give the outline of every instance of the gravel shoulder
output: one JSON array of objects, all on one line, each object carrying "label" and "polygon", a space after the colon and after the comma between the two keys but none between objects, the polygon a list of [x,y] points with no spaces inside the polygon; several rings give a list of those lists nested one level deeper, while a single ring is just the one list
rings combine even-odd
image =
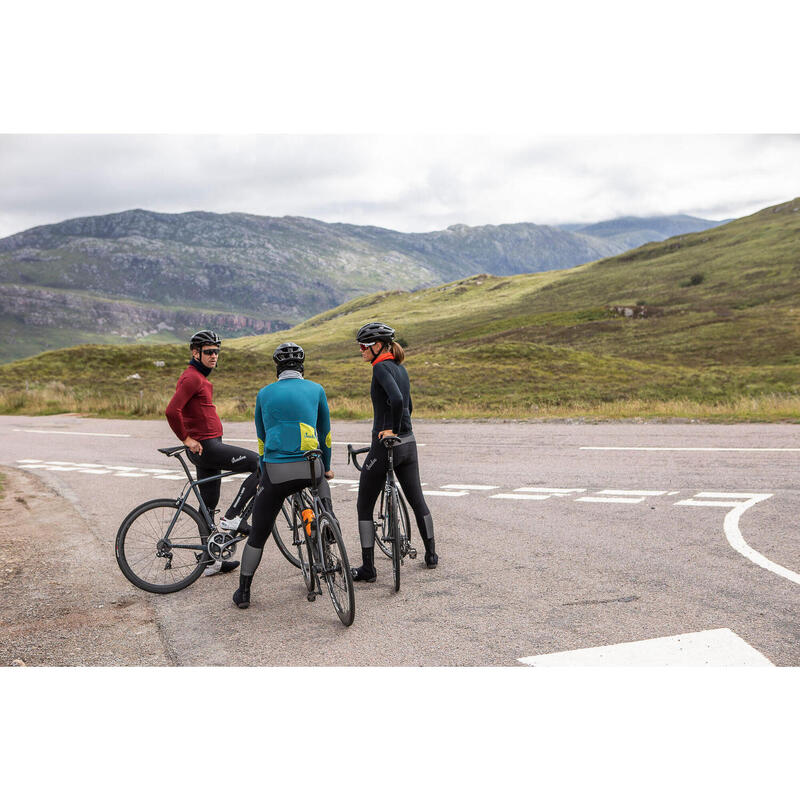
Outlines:
[{"label": "gravel shoulder", "polygon": [[4,600],[0,609],[0,666],[83,666],[168,665],[173,664],[149,600],[129,584],[110,561],[107,546],[99,540],[71,502],[57,493],[32,474],[4,466],[4,496],[0,503],[0,591]]}]

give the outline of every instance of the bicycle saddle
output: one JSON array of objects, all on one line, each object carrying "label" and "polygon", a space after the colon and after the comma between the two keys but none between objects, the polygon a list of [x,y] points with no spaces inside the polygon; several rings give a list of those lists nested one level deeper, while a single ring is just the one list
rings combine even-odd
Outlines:
[{"label": "bicycle saddle", "polygon": [[402,440],[396,436],[385,436],[380,440],[386,448],[391,448],[400,444]]},{"label": "bicycle saddle", "polygon": [[185,445],[176,446],[167,448],[160,448],[157,450],[167,456],[173,456],[178,452],[187,449]]}]

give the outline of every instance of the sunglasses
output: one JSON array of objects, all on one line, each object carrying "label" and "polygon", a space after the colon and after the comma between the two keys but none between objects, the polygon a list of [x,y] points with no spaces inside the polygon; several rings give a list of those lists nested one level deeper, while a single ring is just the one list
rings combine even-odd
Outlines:
[{"label": "sunglasses", "polygon": [[202,350],[202,354],[208,356],[213,355],[217,355],[221,352],[219,348],[214,348],[216,349],[212,349]]},{"label": "sunglasses", "polygon": [[370,348],[376,344],[376,342],[371,342],[373,343],[359,343],[360,348],[362,352],[365,351]]}]

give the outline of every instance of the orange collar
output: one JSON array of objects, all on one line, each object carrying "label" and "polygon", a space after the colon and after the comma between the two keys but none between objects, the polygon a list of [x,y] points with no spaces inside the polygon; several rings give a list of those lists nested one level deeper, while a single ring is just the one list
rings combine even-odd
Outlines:
[{"label": "orange collar", "polygon": [[394,360],[394,355],[391,353],[384,353],[377,357],[372,363],[373,366],[377,364],[387,360]]}]

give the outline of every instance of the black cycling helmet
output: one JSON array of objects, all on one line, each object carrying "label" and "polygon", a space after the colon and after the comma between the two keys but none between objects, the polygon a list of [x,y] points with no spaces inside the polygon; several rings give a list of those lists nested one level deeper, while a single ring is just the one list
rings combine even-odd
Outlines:
[{"label": "black cycling helmet", "polygon": [[202,348],[202,346],[210,344],[210,345],[219,346],[221,345],[221,340],[217,333],[211,330],[200,330],[193,334],[190,340],[190,347],[193,349],[198,348]]},{"label": "black cycling helmet", "polygon": [[395,337],[395,330],[386,324],[379,322],[371,322],[361,327],[357,332],[356,339],[358,343],[367,345],[379,342],[391,343]]},{"label": "black cycling helmet", "polygon": [[273,360],[277,366],[281,367],[290,364],[299,365],[303,364],[305,356],[303,348],[295,343],[291,342],[285,342],[278,346],[273,354]]}]

